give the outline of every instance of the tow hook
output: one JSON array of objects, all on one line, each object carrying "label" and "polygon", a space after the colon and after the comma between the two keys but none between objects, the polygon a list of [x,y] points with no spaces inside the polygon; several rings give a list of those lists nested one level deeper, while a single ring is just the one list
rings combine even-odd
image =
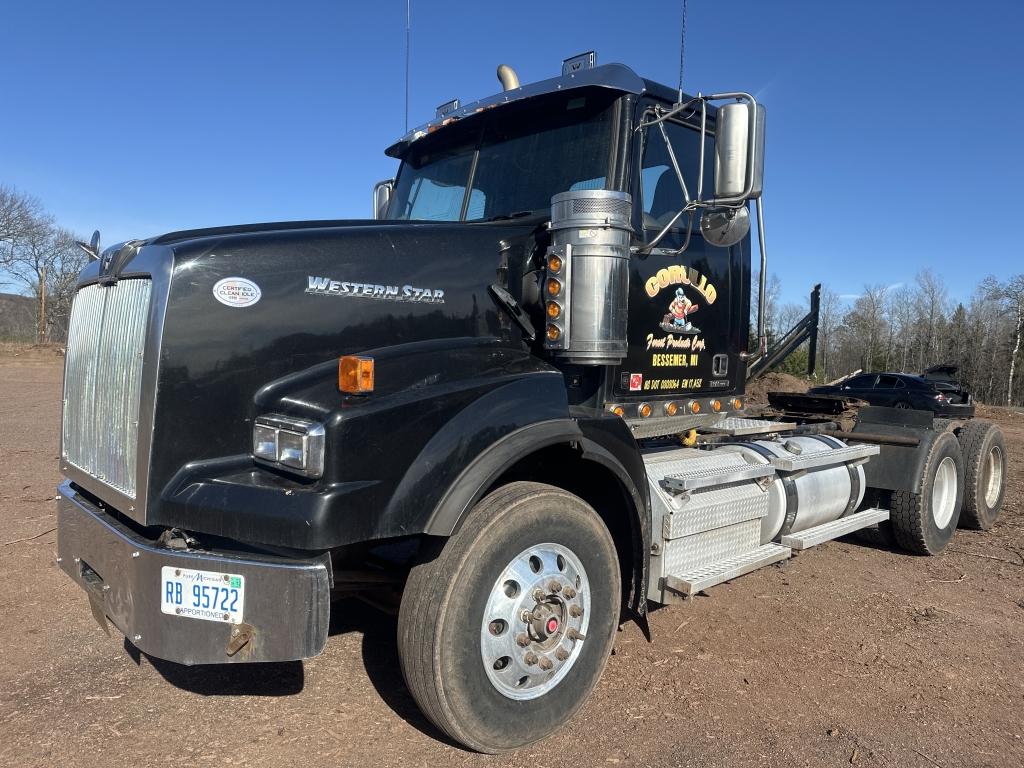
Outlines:
[{"label": "tow hook", "polygon": [[246,622],[232,627],[226,649],[226,654],[230,657],[232,657],[248,644],[255,634],[255,628]]}]

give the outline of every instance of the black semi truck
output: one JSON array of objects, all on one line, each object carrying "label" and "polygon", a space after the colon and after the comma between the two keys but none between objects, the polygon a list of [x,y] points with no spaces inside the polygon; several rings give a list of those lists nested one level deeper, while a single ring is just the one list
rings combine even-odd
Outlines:
[{"label": "black semi truck", "polygon": [[[287,222],[183,231],[98,249],[80,278],[70,323],[63,401],[58,563],[83,589],[101,626],[111,623],[145,654],[189,665],[294,660],[317,656],[327,643],[333,596],[356,593],[379,604],[399,595],[398,646],[404,680],[426,715],[451,738],[483,753],[515,749],[550,734],[581,708],[603,670],[621,620],[645,621],[650,605],[671,603],[830,539],[876,524],[911,553],[938,554],[959,525],[991,527],[1002,503],[1007,453],[999,429],[982,421],[934,423],[931,412],[865,407],[848,433],[829,423],[755,419],[744,416],[745,368],[765,354],[763,289],[766,261],[761,203],[765,108],[746,92],[689,96],[587,55],[565,61],[560,77],[522,86],[509,67],[498,68],[504,91],[466,106],[452,101],[386,151],[401,162],[395,179],[375,187],[373,220]],[[753,220],[759,231],[760,281],[756,329],[750,329]]]}]

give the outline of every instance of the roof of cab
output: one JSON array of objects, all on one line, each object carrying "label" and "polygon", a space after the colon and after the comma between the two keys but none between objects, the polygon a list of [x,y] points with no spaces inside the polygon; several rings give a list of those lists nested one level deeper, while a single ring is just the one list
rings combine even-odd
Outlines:
[{"label": "roof of cab", "polygon": [[386,155],[399,158],[412,143],[443,126],[464,119],[505,104],[555,92],[588,87],[598,87],[636,94],[648,92],[671,103],[677,96],[676,91],[665,86],[639,77],[631,68],[621,64],[612,63],[528,84],[475,101],[459,108],[444,116],[413,129],[385,150]]}]

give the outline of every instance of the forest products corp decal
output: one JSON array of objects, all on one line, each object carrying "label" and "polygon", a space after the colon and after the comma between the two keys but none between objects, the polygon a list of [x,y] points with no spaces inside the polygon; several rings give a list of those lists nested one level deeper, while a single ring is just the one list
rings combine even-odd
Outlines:
[{"label": "forest products corp decal", "polygon": [[387,300],[391,301],[441,304],[445,303],[443,290],[417,287],[409,285],[399,286],[337,281],[326,277],[308,276],[307,294]]},{"label": "forest products corp decal", "polygon": [[241,308],[251,306],[257,303],[261,297],[261,290],[255,282],[241,277],[230,277],[219,280],[213,287],[212,292],[217,301],[229,307]]},{"label": "forest products corp decal", "polygon": [[[658,367],[694,368],[700,365],[701,354],[706,345],[700,328],[694,323],[693,315],[699,311],[701,299],[708,307],[715,302],[717,295],[716,287],[697,270],[681,265],[671,265],[660,270],[645,282],[647,296],[668,302],[658,328],[666,335],[648,333],[646,340],[646,348],[652,351],[651,366]],[[669,385],[656,388],[671,388],[682,384],[677,380],[666,380]],[[699,380],[687,379],[683,386],[700,386]]]}]

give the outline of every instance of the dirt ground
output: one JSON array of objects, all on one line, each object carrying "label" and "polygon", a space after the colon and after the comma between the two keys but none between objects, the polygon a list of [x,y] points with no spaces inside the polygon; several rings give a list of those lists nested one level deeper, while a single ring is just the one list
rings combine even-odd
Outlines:
[{"label": "dirt ground", "polygon": [[395,649],[395,619],[354,602],[336,603],[326,652],[305,664],[187,668],[127,653],[121,638],[107,638],[92,620],[84,594],[54,565],[58,434],[61,369],[59,356],[0,357],[0,766],[278,765],[283,766],[617,766],[885,766],[889,767],[1024,766],[1024,415],[995,410],[1010,443],[1011,480],[1002,520],[990,533],[960,531],[943,557],[919,558],[853,540],[827,543],[786,562],[709,590],[709,595],[652,614],[650,645],[635,624],[624,625],[599,688],[578,717],[554,737],[513,755],[478,756],[444,742],[417,711],[401,681]]}]

